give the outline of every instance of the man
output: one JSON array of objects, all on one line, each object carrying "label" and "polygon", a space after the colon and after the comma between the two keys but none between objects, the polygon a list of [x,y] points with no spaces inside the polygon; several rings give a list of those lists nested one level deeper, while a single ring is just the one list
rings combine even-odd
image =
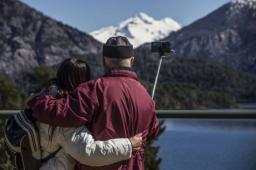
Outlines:
[{"label": "man", "polygon": [[[159,124],[156,114],[154,101],[151,98],[144,87],[140,84],[135,73],[131,69],[133,65],[133,47],[125,37],[118,36],[110,38],[103,47],[103,57],[105,72],[104,76],[89,82],[83,83],[73,92],[63,99],[59,99],[57,100],[50,96],[39,96],[34,98],[28,102],[28,106],[32,109],[34,117],[40,121],[46,123],[56,126],[69,127],[77,127],[85,125],[87,126],[97,140],[105,140],[118,137],[130,137],[140,132],[143,132],[144,140],[147,140],[154,137],[158,134]],[[118,170],[123,169],[136,170],[136,169],[140,170],[144,169],[144,151],[143,147],[140,151],[136,152],[130,160],[117,163],[110,166],[107,166],[95,168],[82,165],[78,165],[76,169],[87,170],[93,169]]]}]

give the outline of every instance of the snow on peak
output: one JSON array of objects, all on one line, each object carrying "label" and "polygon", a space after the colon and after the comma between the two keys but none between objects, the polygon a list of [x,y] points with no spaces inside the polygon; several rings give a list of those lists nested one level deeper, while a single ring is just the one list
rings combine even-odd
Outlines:
[{"label": "snow on peak", "polygon": [[230,2],[232,2],[236,9],[245,8],[243,7],[248,7],[254,9],[256,9],[256,0],[233,0]]},{"label": "snow on peak", "polygon": [[147,23],[151,23],[154,22],[154,18],[153,18],[142,12],[141,12],[137,14],[136,17]]},{"label": "snow on peak", "polygon": [[105,43],[108,38],[112,36],[119,36],[117,35],[125,36],[128,38],[135,48],[147,42],[150,42],[159,40],[164,38],[170,34],[171,32],[179,30],[182,27],[177,22],[170,18],[165,18],[161,20],[156,20],[146,14],[141,12],[134,16],[125,20],[116,26],[111,26],[100,29],[96,31],[91,32],[91,35],[98,40],[104,43]]},{"label": "snow on peak", "polygon": [[135,16],[142,18],[148,19],[152,19],[152,17],[148,16],[146,13],[140,12]]}]

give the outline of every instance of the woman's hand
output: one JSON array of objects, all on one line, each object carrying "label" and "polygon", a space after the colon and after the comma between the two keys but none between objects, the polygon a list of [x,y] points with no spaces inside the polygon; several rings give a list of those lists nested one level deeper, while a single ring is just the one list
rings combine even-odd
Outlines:
[{"label": "woman's hand", "polygon": [[27,102],[28,103],[29,102],[36,97],[41,96],[43,96],[47,94],[48,93],[48,89],[47,88],[43,88],[39,93],[31,93],[29,97],[27,98],[25,103],[26,103],[25,109],[26,108],[29,109],[28,106]]},{"label": "woman's hand", "polygon": [[133,152],[134,151],[136,151],[140,149],[142,145],[142,133],[138,133],[140,134],[137,134],[134,136],[130,138],[129,139],[132,145]]},{"label": "woman's hand", "polygon": [[31,93],[29,97],[26,99],[25,104],[26,104],[25,107],[26,109],[30,109],[29,108],[27,103],[31,101],[33,99],[38,96],[41,96],[42,95],[41,91],[40,93]]}]

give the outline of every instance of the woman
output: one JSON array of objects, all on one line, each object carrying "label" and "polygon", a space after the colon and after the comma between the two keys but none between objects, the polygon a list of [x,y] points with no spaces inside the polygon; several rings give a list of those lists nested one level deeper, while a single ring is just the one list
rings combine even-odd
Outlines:
[{"label": "woman", "polygon": [[[135,151],[139,149],[142,143],[142,136],[139,134],[129,139],[125,138],[113,139],[105,141],[95,141],[86,127],[74,128],[68,128],[52,127],[46,124],[37,122],[37,126],[39,127],[40,140],[42,149],[42,158],[46,157],[50,154],[58,151],[54,157],[43,164],[40,170],[52,170],[50,169],[61,170],[74,169],[77,160],[80,164],[85,164],[91,166],[102,166],[112,164],[116,162],[128,159],[131,157],[132,151]],[[55,82],[44,92],[48,95],[52,95],[56,97],[63,97],[76,88],[79,84],[90,80],[90,70],[88,64],[84,61],[73,58],[71,58],[62,62],[57,72],[57,76]]]}]

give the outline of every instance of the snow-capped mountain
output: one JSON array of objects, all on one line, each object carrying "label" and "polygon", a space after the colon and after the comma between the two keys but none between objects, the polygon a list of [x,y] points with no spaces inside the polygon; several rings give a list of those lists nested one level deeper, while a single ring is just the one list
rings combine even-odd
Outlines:
[{"label": "snow-capped mountain", "polygon": [[144,13],[140,13],[122,22],[116,26],[112,26],[106,27],[90,33],[93,37],[101,42],[105,43],[108,38],[112,36],[119,36],[117,35],[126,36],[130,41],[134,47],[137,47],[144,43],[149,42],[156,41],[164,38],[170,34],[171,32],[179,30],[181,27],[179,23],[170,18],[165,18],[161,20],[156,20],[153,18]]}]

